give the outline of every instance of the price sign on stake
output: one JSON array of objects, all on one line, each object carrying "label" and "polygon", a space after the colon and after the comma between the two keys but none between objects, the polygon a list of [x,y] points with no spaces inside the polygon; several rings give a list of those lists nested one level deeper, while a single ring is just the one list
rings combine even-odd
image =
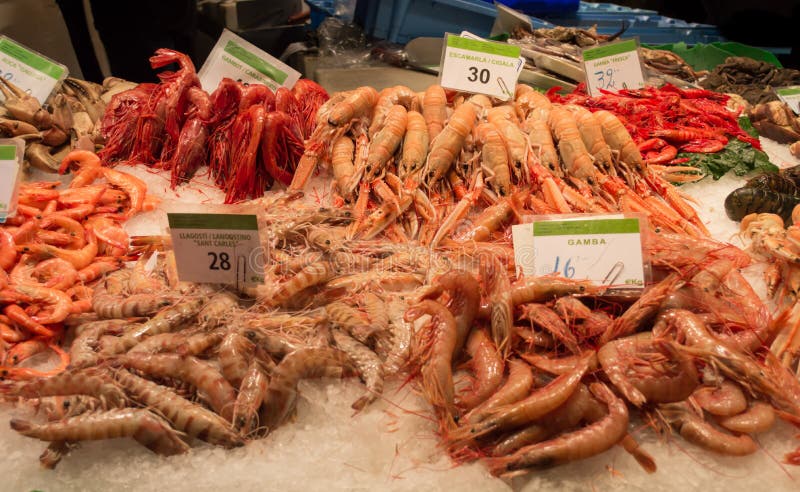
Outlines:
[{"label": "price sign on stake", "polygon": [[198,74],[202,87],[209,92],[213,91],[224,77],[248,83],[260,83],[269,87],[273,92],[282,86],[291,89],[302,74],[230,31],[225,29],[200,70]]},{"label": "price sign on stake", "polygon": [[488,95],[503,100],[507,100],[513,97],[521,63],[519,47],[502,43],[468,38],[446,33],[440,78],[440,85],[445,88]]},{"label": "price sign on stake", "polygon": [[264,259],[258,232],[256,215],[217,214],[168,213],[168,219],[176,260],[179,278],[183,281],[230,284],[238,286],[260,284],[264,281],[263,271]]},{"label": "price sign on stake", "polygon": [[577,280],[589,280],[598,285],[606,285],[624,288],[644,288],[644,272],[640,231],[640,220],[636,218],[609,218],[599,217],[590,219],[564,220],[545,220],[512,226],[513,243],[517,268],[526,276],[538,276],[556,273],[564,277]]},{"label": "price sign on stake", "polygon": [[638,89],[644,87],[644,77],[636,40],[631,39],[612,43],[593,48],[583,50],[582,54],[587,86],[591,96],[601,96],[600,89],[615,91],[623,89]]},{"label": "price sign on stake", "polygon": [[775,91],[779,98],[789,106],[796,114],[800,114],[800,86],[789,86],[787,87],[775,88]]},{"label": "price sign on stake", "polygon": [[13,215],[16,210],[16,200],[19,181],[20,159],[21,161],[24,151],[24,142],[20,139],[0,139],[0,223],[4,223],[7,217]]},{"label": "price sign on stake", "polygon": [[0,36],[0,76],[35,97],[40,103],[44,103],[56,86],[66,77],[68,72],[66,66],[55,62],[17,43],[5,36]]}]

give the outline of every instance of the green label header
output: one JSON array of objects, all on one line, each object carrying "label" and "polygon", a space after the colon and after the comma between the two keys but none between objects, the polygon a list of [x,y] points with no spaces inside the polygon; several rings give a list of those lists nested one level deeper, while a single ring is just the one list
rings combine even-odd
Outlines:
[{"label": "green label header", "polygon": [[170,228],[175,229],[208,229],[231,230],[249,230],[258,231],[257,219],[256,215],[224,214],[204,214],[182,213],[168,213],[168,220]]},{"label": "green label header", "polygon": [[0,160],[4,160],[15,161],[16,159],[16,153],[17,147],[13,145],[0,145]]},{"label": "green label header", "polygon": [[594,48],[584,50],[582,54],[584,61],[589,61],[629,52],[636,51],[637,49],[637,45],[635,39],[628,40],[601,46]]},{"label": "green label header", "polygon": [[227,45],[225,46],[224,51],[245,63],[260,73],[281,84],[285,81],[288,75],[245,49],[232,41],[228,41]]},{"label": "green label header", "polygon": [[64,67],[54,63],[32,52],[20,45],[8,39],[0,39],[0,51],[41,72],[52,78],[57,80],[61,78],[65,71]]},{"label": "green label header", "polygon": [[575,220],[534,222],[533,227],[533,236],[568,236],[602,234],[611,234],[640,233],[640,228],[639,219],[635,218],[617,219]]},{"label": "green label header", "polygon": [[501,56],[515,58],[519,58],[520,54],[520,47],[502,43],[484,41],[466,38],[451,34],[447,34],[446,42],[448,47]]},{"label": "green label header", "polygon": [[800,94],[800,86],[790,86],[792,87],[778,88],[775,89],[778,94],[782,96],[785,96],[796,95]]}]

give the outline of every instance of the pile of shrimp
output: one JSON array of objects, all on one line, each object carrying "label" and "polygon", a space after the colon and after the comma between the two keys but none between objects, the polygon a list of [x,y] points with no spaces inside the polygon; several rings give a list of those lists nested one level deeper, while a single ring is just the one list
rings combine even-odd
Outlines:
[{"label": "pile of shrimp", "polygon": [[[413,298],[405,319],[426,321],[415,329],[409,366],[436,415],[443,444],[457,463],[482,458],[493,475],[509,477],[592,457],[619,444],[648,472],[656,472],[656,462],[632,437],[631,416],[635,412],[659,434],[668,437],[679,435],[686,441],[714,453],[740,457],[760,450],[752,435],[770,430],[778,415],[795,424],[800,421],[800,382],[768,348],[783,328],[738,270],[750,262],[749,256],[737,248],[706,239],[687,241],[679,235],[655,234],[649,245],[658,280],[632,303],[603,298],[602,292],[590,283],[555,277],[525,278],[503,286],[505,270],[485,256],[474,271],[456,269],[434,278],[430,289]],[[798,450],[785,454],[787,463],[800,464]]]},{"label": "pile of shrimp", "polygon": [[[649,235],[644,248],[658,280],[637,300],[605,298],[603,290],[592,283],[553,276],[514,279],[513,255],[499,243],[444,244],[432,250],[415,244],[348,238],[348,230],[357,219],[347,210],[304,205],[294,194],[263,201],[260,228],[270,255],[265,284],[249,292],[266,310],[322,310],[338,344],[337,330],[346,329],[362,354],[351,359],[375,361],[372,365],[354,364],[369,392],[376,395],[383,384],[377,385],[379,361],[398,360],[433,408],[445,447],[458,462],[489,456],[486,462],[494,474],[509,476],[597,455],[619,443],[649,472],[655,471],[655,463],[630,434],[629,418],[635,410],[654,430],[665,436],[676,434],[704,449],[727,455],[746,455],[759,450],[751,435],[769,430],[778,414],[793,423],[800,419],[800,383],[767,348],[785,329],[739,272],[753,261],[748,253],[730,244],[661,231]],[[403,319],[412,329],[410,339],[407,326],[388,344],[378,327],[387,326],[375,303],[406,303]],[[388,326],[394,331],[400,326],[395,315]],[[796,453],[789,453],[787,462],[797,462]]]},{"label": "pile of shrimp", "polygon": [[[138,212],[155,206],[155,198],[147,195],[145,184],[134,176],[100,166],[100,160],[93,152],[75,149],[65,157],[61,168],[78,165],[80,169],[65,189],[59,181],[21,183],[19,190],[17,213],[0,226],[0,347],[0,378],[24,379],[55,374],[64,370],[69,360],[68,355],[57,345],[63,335],[63,324],[68,317],[91,310],[92,284],[104,274],[119,269],[128,258],[129,251],[128,236],[122,227],[124,221]],[[60,363],[54,369],[41,370],[20,366],[26,359],[50,349],[59,355]]]},{"label": "pile of shrimp", "polygon": [[[645,162],[664,171],[670,178],[679,182],[695,181],[704,178],[703,174],[690,167],[674,166],[688,162],[688,158],[677,158],[678,152],[703,153],[714,153],[723,150],[729,138],[736,138],[760,150],[761,146],[759,140],[746,133],[739,125],[738,119],[746,102],[733,98],[729,95],[702,89],[682,89],[667,83],[660,88],[650,87],[636,90],[624,89],[617,92],[601,91],[602,95],[595,97],[587,96],[586,87],[582,82],[574,92],[564,97],[551,90],[548,95],[553,102],[577,104],[594,111],[605,110],[612,112],[622,121],[643,153]],[[659,165],[669,165],[665,169]]]},{"label": "pile of shrimp", "polygon": [[160,68],[176,62],[179,70],[159,72],[160,84],[144,83],[115,95],[106,108],[101,129],[105,145],[99,152],[103,162],[112,165],[121,161],[145,164],[170,171],[172,188],[191,179],[200,167],[207,165],[218,186],[226,192],[226,204],[261,195],[274,181],[291,182],[293,170],[303,150],[303,142],[313,130],[317,108],[328,99],[328,94],[321,86],[308,79],[299,80],[291,90],[281,86],[275,93],[263,84],[248,84],[225,77],[211,94],[202,89],[192,61],[188,55],[169,49],[158,49],[150,61],[153,68]]},{"label": "pile of shrimp", "polygon": [[[40,458],[41,465],[53,469],[63,456],[80,441],[130,436],[157,454],[170,455],[187,452],[192,438],[229,448],[266,436],[290,419],[296,405],[299,381],[306,378],[337,378],[359,375],[367,385],[366,394],[352,404],[359,411],[381,395],[384,375],[394,375],[404,365],[411,335],[410,325],[402,318],[407,306],[398,299],[369,298],[371,319],[354,306],[341,302],[301,313],[276,310],[218,286],[179,282],[169,253],[144,252],[133,267],[108,274],[96,287],[92,301],[93,312],[70,318],[69,370],[56,376],[0,386],[0,392],[6,399],[17,399],[32,417],[12,419],[10,426],[21,434],[51,442]],[[365,346],[374,339],[381,339],[381,358]]]},{"label": "pile of shrimp", "polygon": [[[777,316],[786,327],[775,339],[771,347],[772,352],[779,358],[782,364],[800,375],[800,306],[797,301],[800,294],[800,225],[785,226],[781,216],[771,213],[752,213],[743,218],[741,224],[741,234],[749,243],[748,249],[758,259],[767,262],[765,277],[768,295],[777,303],[779,312]],[[795,225],[800,219],[800,205],[793,209],[791,216]]]},{"label": "pile of shrimp", "polygon": [[[622,122],[610,111],[591,112],[580,105],[552,103],[546,96],[525,85],[517,85],[515,99],[505,102],[478,95],[448,93],[437,84],[418,94],[402,85],[379,92],[369,86],[335,94],[317,112],[317,127],[307,142],[288,192],[302,191],[319,163],[330,167],[335,204],[351,207],[356,221],[349,232],[351,238],[372,239],[384,231],[395,240],[418,240],[424,245],[435,246],[461,225],[475,207],[492,211],[494,229],[528,211],[537,214],[599,212],[638,212],[646,214],[655,227],[696,236],[708,236],[708,231],[693,209],[673,185],[647,164]],[[456,234],[457,241],[475,239],[464,234]]]}]

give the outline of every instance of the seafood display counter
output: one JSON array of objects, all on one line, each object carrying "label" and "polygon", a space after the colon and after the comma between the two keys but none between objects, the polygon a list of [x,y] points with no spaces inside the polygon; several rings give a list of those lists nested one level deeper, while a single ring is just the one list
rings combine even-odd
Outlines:
[{"label": "seafood display counter", "polygon": [[[223,79],[214,89],[202,90],[189,57],[163,48],[150,59],[154,69],[177,63],[156,85],[110,80],[103,86],[68,78],[55,97],[52,113],[2,78],[6,121],[2,131],[25,139],[29,169],[19,187],[17,211],[0,228],[0,333],[2,340],[0,439],[8,452],[0,467],[8,490],[284,489],[289,490],[446,490],[629,489],[796,490],[798,481],[800,400],[796,238],[797,160],[787,146],[757,135],[765,112],[727,94],[666,85],[589,96],[582,85],[570,94],[542,93],[520,83],[509,102],[431,85],[418,92],[399,84],[379,91],[363,81],[330,93],[306,78],[287,90]],[[648,274],[636,296],[619,286],[573,277],[575,269],[522,276],[511,227],[547,216],[584,222],[635,217]],[[235,286],[182,280],[168,213],[255,215],[264,280]],[[198,225],[207,231],[235,226],[227,217]],[[230,269],[230,257],[214,252],[211,269]],[[798,124],[785,113],[787,132]]]}]

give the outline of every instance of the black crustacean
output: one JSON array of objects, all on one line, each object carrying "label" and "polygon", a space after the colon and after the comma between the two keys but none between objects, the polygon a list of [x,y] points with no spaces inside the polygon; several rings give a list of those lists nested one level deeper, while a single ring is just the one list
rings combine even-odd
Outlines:
[{"label": "black crustacean", "polygon": [[731,192],[725,199],[725,208],[727,216],[732,220],[739,221],[749,213],[774,213],[782,217],[787,225],[791,224],[791,213],[795,206],[800,204],[800,165],[773,173],[761,174],[748,180],[744,186]]}]

